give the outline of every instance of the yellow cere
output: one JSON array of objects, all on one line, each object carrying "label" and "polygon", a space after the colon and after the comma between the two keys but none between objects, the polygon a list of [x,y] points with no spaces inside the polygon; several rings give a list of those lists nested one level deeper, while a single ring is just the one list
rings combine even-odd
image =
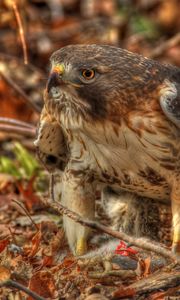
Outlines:
[{"label": "yellow cere", "polygon": [[63,74],[64,70],[64,67],[61,63],[60,65],[56,65],[53,69],[52,71],[59,74]]}]

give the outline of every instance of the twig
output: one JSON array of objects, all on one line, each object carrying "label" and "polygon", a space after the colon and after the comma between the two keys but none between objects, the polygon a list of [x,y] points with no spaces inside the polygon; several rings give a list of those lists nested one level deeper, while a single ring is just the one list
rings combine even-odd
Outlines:
[{"label": "twig", "polygon": [[13,133],[15,134],[19,134],[27,136],[32,137],[34,138],[36,133],[35,130],[36,129],[27,128],[16,126],[10,125],[0,124],[0,131],[7,132],[11,134]]},{"label": "twig", "polygon": [[110,253],[106,254],[103,253],[103,255],[100,254],[93,257],[88,257],[88,258],[81,256],[83,257],[78,258],[78,265],[82,268],[80,269],[84,269],[86,267],[90,267],[95,265],[99,263],[101,263],[101,264],[105,261],[111,261],[112,259],[113,258],[118,256],[118,255],[114,253]]},{"label": "twig", "polygon": [[108,270],[110,271],[98,272],[88,272],[88,277],[92,278],[93,279],[100,279],[105,278],[109,276],[115,276],[120,278],[124,280],[125,279],[129,278],[133,278],[137,276],[136,272],[132,270]]},{"label": "twig", "polygon": [[[124,299],[123,295],[127,295],[128,290],[130,291],[134,291],[133,295],[137,296],[134,298],[139,299],[138,295],[139,296],[142,295],[146,297],[142,299],[149,299],[148,296],[149,294],[160,291],[165,291],[169,289],[170,288],[175,288],[180,286],[180,270],[174,270],[170,271],[168,272],[165,270],[161,270],[154,273],[150,275],[146,278],[136,281],[133,283],[123,288],[123,292],[121,288],[117,290],[116,290],[112,298],[113,300]],[[162,297],[158,299],[164,299],[164,297]]]},{"label": "twig", "polygon": [[16,203],[25,213],[29,218],[32,223],[35,227],[38,232],[39,230],[39,229],[37,225],[33,220],[31,216],[24,206],[18,201],[14,199],[12,199],[12,202]]},{"label": "twig", "polygon": [[26,99],[26,103],[34,110],[38,113],[42,112],[41,111],[41,109],[34,103],[32,101],[28,95],[11,79],[9,75],[5,74],[1,68],[0,69],[0,74],[4,79],[18,94],[22,96],[25,101]]},{"label": "twig", "polygon": [[22,21],[17,7],[16,0],[12,0],[12,7],[14,11],[15,16],[18,24],[19,32],[20,37],[22,45],[24,58],[24,64],[28,64],[28,63],[27,46],[25,41],[24,30],[22,25]]},{"label": "twig", "polygon": [[10,226],[8,226],[8,228],[10,232],[12,239],[13,242],[16,246],[17,244],[16,238],[14,233],[15,231],[13,233]]},{"label": "twig", "polygon": [[36,128],[35,126],[29,123],[14,119],[10,118],[0,117],[0,123],[19,126],[25,127],[27,128],[31,128],[35,130]]},{"label": "twig", "polygon": [[128,235],[122,232],[116,231],[108,227],[93,221],[85,220],[80,216],[76,213],[72,211],[65,207],[54,199],[54,201],[52,202],[46,200],[45,204],[52,208],[61,214],[64,214],[70,218],[84,226],[86,226],[92,228],[92,229],[100,231],[110,235],[118,239],[124,240],[125,241],[137,247],[144,249],[148,251],[152,251],[158,254],[168,258],[175,261],[179,263],[179,260],[177,256],[170,251],[165,248],[161,244],[146,240],[143,238],[135,238]]},{"label": "twig", "polygon": [[5,287],[15,288],[24,292],[28,295],[35,299],[36,300],[47,300],[43,297],[39,296],[39,295],[28,288],[17,282],[13,280],[9,280],[11,279],[7,280],[2,282],[0,282],[0,288]]},{"label": "twig", "polygon": [[152,51],[148,57],[151,58],[156,58],[163,54],[164,52],[170,48],[174,47],[175,46],[180,43],[180,33],[177,33],[177,34],[168,40],[165,41],[158,46]]}]

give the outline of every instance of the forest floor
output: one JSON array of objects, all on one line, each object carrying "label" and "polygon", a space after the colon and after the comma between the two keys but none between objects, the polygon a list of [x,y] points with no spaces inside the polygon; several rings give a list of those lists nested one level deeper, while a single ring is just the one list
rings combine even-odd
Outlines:
[{"label": "forest floor", "polygon": [[[108,44],[123,48],[166,63],[170,63],[180,67],[180,20],[179,16],[180,0],[152,0],[122,1],[104,0],[100,1],[78,0],[29,0],[1,0],[0,5],[0,148],[0,300],[45,299],[70,300],[77,299],[88,300],[125,299],[174,300],[180,299],[180,266],[175,257],[170,255],[170,246],[169,242],[171,217],[170,209],[160,208],[161,220],[159,227],[163,227],[165,232],[158,244],[152,241],[152,251],[147,251],[147,247],[139,241],[139,247],[131,245],[107,231],[111,224],[102,207],[97,193],[96,213],[98,222],[106,227],[94,229],[89,245],[88,254],[82,257],[75,257],[69,250],[62,225],[62,207],[58,209],[49,201],[51,196],[48,189],[49,181],[49,174],[40,164],[37,160],[33,143],[36,133],[36,129],[43,104],[43,92],[48,74],[48,61],[52,52],[68,44]],[[156,251],[159,246],[161,251]]]}]

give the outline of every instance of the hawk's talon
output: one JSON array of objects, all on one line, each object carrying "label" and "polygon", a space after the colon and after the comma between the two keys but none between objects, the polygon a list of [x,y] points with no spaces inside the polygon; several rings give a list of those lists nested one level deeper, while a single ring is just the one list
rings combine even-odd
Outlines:
[{"label": "hawk's talon", "polygon": [[77,241],[76,248],[76,255],[79,256],[84,255],[87,251],[87,243],[86,239],[82,237],[83,238],[79,238]]}]

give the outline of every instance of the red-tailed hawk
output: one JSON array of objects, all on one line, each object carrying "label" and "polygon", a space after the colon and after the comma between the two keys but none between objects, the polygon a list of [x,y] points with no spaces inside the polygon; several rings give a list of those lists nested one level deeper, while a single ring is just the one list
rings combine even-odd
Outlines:
[{"label": "red-tailed hawk", "polygon": [[[58,166],[62,163],[61,201],[66,206],[79,214],[84,218],[93,219],[94,215],[94,203],[96,186],[103,188],[109,185],[114,192],[122,191],[162,201],[172,201],[173,227],[173,251],[180,254],[180,70],[174,66],[165,65],[119,48],[103,45],[74,45],[65,47],[55,52],[51,58],[51,70],[44,96],[44,108],[40,124],[38,138],[36,142],[37,147],[44,144],[44,138],[50,141],[49,148],[45,152],[45,158],[50,165]],[[86,245],[89,229],[78,224],[64,216],[64,226],[70,247],[75,254],[82,254],[86,249]],[[51,128],[52,121],[55,126],[57,133]]]}]

